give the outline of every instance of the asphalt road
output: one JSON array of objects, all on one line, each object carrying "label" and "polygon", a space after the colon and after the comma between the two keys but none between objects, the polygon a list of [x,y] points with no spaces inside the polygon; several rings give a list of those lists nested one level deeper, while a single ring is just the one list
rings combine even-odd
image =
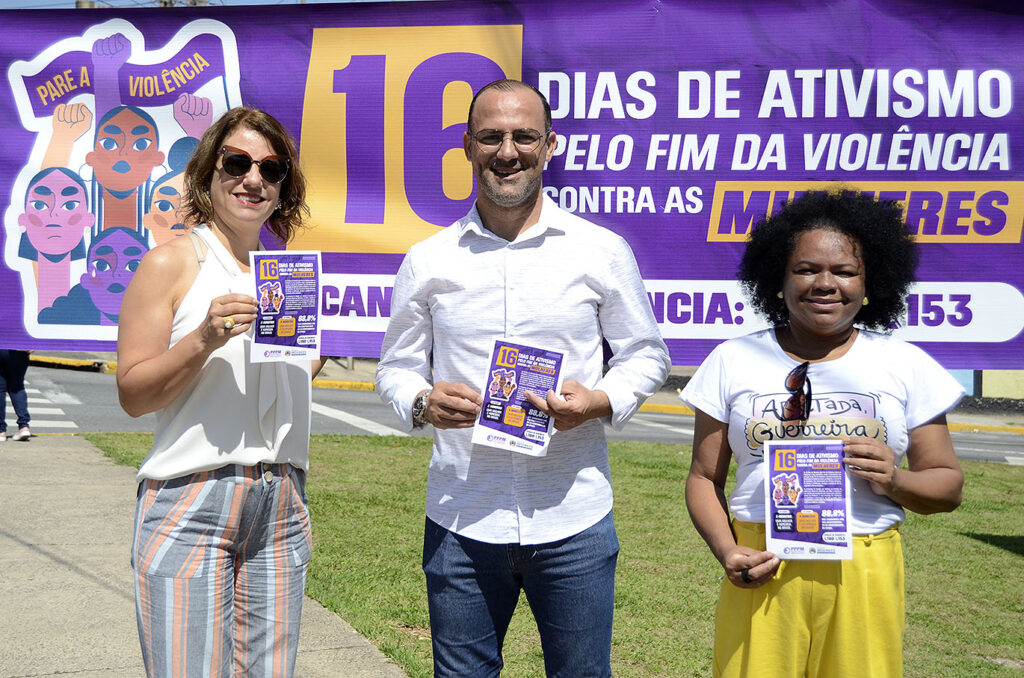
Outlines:
[{"label": "asphalt road", "polygon": [[[33,433],[152,432],[155,416],[149,415],[133,419],[123,412],[118,402],[114,375],[94,372],[33,366],[28,373],[29,404]],[[313,433],[406,435],[397,429],[397,421],[392,412],[370,391],[315,388],[312,421]],[[694,417],[673,413],[639,412],[622,431],[607,430],[609,439],[654,442],[687,445],[692,442]],[[957,454],[963,459],[1019,464],[1024,464],[1024,439],[1014,433],[953,433]],[[432,432],[428,429],[412,432],[418,436],[430,436]]]}]

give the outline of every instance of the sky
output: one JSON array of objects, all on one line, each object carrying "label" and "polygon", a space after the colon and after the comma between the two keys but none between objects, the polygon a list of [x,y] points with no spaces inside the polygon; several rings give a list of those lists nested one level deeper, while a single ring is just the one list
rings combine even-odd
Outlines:
[{"label": "sky", "polygon": [[[0,0],[0,9],[74,9],[76,4],[75,0]],[[302,4],[301,0],[207,0],[207,6],[279,5]],[[111,7],[116,8],[158,7],[160,3],[156,0],[93,0],[97,8]],[[335,0],[305,0],[305,4],[320,4]],[[174,0],[176,6],[186,6],[186,0]]]}]

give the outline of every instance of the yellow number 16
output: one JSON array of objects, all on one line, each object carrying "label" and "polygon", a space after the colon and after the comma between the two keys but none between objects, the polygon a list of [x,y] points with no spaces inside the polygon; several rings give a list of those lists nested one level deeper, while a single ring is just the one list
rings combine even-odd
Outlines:
[{"label": "yellow number 16", "polygon": [[260,279],[277,279],[279,276],[278,260],[274,259],[264,259],[260,261]]},{"label": "yellow number 16", "polygon": [[496,365],[509,368],[514,368],[516,365],[518,354],[518,349],[506,346],[501,346],[499,349]]},{"label": "yellow number 16", "polygon": [[796,458],[796,450],[777,450],[775,460],[776,464],[775,469],[777,471],[794,471],[797,469]]}]

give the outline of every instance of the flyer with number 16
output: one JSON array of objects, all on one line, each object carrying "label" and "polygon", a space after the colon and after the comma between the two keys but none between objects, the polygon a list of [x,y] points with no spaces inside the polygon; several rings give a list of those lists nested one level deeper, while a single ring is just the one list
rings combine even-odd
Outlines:
[{"label": "flyer with number 16", "polygon": [[537,456],[544,456],[552,433],[553,423],[550,417],[532,406],[525,394],[530,391],[545,399],[548,389],[560,393],[563,353],[499,339],[494,342],[483,395],[483,404],[473,431],[472,443]]},{"label": "flyer with number 16", "polygon": [[844,560],[852,558],[852,538],[850,529],[851,499],[849,476],[843,463],[843,442],[836,440],[781,440],[764,442],[766,529],[766,548],[782,559],[807,560]]},{"label": "flyer with number 16", "polygon": [[308,361],[320,357],[320,327],[318,322],[321,266],[320,253],[313,251],[261,251],[250,253],[250,266],[255,278],[257,305],[257,317],[254,322],[250,357],[253,362],[290,361]]}]

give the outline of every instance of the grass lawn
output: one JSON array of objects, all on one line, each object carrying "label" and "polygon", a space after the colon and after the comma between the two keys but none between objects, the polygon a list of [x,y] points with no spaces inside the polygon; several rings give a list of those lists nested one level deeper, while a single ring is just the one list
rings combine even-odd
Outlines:
[{"label": "grass lawn", "polygon": [[[316,544],[307,587],[307,593],[340,615],[416,677],[431,676],[429,622],[420,562],[426,470],[430,452],[430,440],[393,437],[314,435],[311,445],[312,469],[307,485]],[[965,461],[965,503],[953,514],[910,516],[903,529],[907,571],[906,675],[910,678],[977,678],[1022,675],[1024,662],[1024,467]],[[720,569],[691,525],[683,504],[683,482],[689,467],[689,446],[612,442],[611,454],[616,503],[615,514],[621,548],[616,584],[616,608],[612,669],[617,677],[709,676],[713,613]],[[515,616],[505,646],[506,675],[527,678],[544,676],[539,641],[525,598]],[[87,437],[119,463],[137,466],[152,442],[151,434],[91,434]]]}]

